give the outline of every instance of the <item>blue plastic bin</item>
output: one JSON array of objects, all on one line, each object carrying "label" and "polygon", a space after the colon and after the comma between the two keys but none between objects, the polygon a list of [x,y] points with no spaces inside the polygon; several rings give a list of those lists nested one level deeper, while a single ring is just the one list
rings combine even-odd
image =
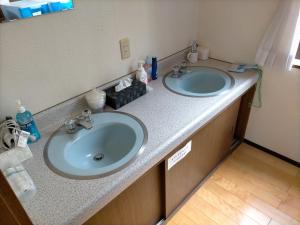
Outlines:
[{"label": "blue plastic bin", "polygon": [[27,8],[19,8],[19,13],[20,11],[21,18],[28,18],[38,15],[42,14],[42,10],[41,7],[35,8],[25,7]]},{"label": "blue plastic bin", "polygon": [[62,11],[62,6],[61,2],[57,1],[58,2],[51,2],[49,3],[50,7],[50,11],[53,12],[57,12]]},{"label": "blue plastic bin", "polygon": [[41,10],[42,14],[46,14],[50,13],[50,9],[48,4],[45,4],[41,5]]},{"label": "blue plastic bin", "polygon": [[61,3],[63,11],[64,10],[68,10],[73,9],[73,1],[72,0],[68,0],[70,1],[66,3]]},{"label": "blue plastic bin", "polygon": [[49,3],[51,12],[58,12],[64,10],[69,10],[73,8],[73,2],[74,1],[70,0],[67,2],[60,2],[62,1],[51,2]]}]

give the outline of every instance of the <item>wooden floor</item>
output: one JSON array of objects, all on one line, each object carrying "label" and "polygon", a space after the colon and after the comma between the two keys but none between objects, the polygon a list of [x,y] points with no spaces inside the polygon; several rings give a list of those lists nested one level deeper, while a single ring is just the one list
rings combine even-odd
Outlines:
[{"label": "wooden floor", "polygon": [[214,173],[207,181],[175,215],[167,224],[170,225],[270,225],[300,225],[300,169],[279,159],[243,143]]}]

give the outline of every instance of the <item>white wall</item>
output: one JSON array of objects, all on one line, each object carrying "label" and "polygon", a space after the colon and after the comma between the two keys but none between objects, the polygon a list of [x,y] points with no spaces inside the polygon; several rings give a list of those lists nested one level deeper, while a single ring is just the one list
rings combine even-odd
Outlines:
[{"label": "white wall", "polygon": [[261,109],[252,108],[252,111],[246,134],[246,138],[252,141],[275,151],[281,154],[300,162],[300,69],[295,69],[290,72],[284,73],[273,71],[269,69],[265,69],[262,89],[263,103],[263,108]]},{"label": "white wall", "polygon": [[[199,32],[198,36],[200,41],[210,47],[211,51],[211,56],[220,59],[235,62],[242,62],[253,63],[257,47],[261,38],[277,7],[278,0],[200,0],[199,24]],[[259,109],[253,108],[251,114],[246,136],[246,138],[265,147],[272,149],[281,154],[300,162],[300,70],[295,69],[290,72],[283,73],[264,68],[264,73],[262,91],[263,103],[263,107]]]},{"label": "white wall", "polygon": [[[136,68],[137,60],[149,54],[165,57],[188,46],[191,40],[196,38],[196,28],[198,5],[198,0],[160,0],[74,0],[75,9],[67,12],[48,15],[21,21],[0,24],[0,119],[6,115],[15,113],[15,100],[20,98],[29,109],[35,113],[76,95],[126,74]],[[125,37],[130,37],[132,58],[121,62],[118,41]]]}]

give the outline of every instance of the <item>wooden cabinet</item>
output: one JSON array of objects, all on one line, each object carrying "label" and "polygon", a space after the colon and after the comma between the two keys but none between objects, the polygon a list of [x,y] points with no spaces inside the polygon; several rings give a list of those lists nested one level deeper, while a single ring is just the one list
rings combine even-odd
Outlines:
[{"label": "wooden cabinet", "polygon": [[133,184],[118,196],[111,202],[90,219],[84,225],[150,225],[155,224],[160,221],[163,217],[163,209],[164,205],[163,196],[163,175],[164,169],[162,165],[158,165],[150,170],[142,177]]},{"label": "wooden cabinet", "polygon": [[[238,100],[203,128],[198,131],[188,140],[181,145],[168,155],[165,162],[165,176],[166,210],[165,212],[167,216],[183,201],[185,197],[195,189],[198,185],[221,160],[229,153],[231,144],[233,139],[236,121],[240,103],[240,100]],[[178,151],[190,140],[192,145],[191,150],[186,156],[169,170],[168,169],[168,158],[175,154]]]},{"label": "wooden cabinet", "polygon": [[32,223],[30,219],[12,189],[9,184],[1,170],[0,171],[0,224],[3,225],[32,225]]}]

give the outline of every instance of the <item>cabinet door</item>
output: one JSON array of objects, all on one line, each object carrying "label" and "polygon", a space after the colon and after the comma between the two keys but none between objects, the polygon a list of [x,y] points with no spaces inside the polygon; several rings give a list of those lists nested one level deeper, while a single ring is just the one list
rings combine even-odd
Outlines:
[{"label": "cabinet door", "polygon": [[32,225],[32,223],[30,219],[19,201],[19,200],[12,189],[1,170],[0,171],[0,224],[3,225]]},{"label": "cabinet door", "polygon": [[237,119],[240,105],[240,99],[239,99],[235,102],[223,112],[213,121],[211,123],[211,128],[213,133],[212,143],[210,143],[212,155],[209,157],[217,159],[216,160],[216,164],[217,163],[225,157],[230,151],[231,144],[233,143],[236,124]]},{"label": "cabinet door", "polygon": [[166,206],[166,216],[168,217],[170,214],[184,199],[209,173],[225,156],[229,151],[233,138],[236,120],[239,108],[240,100],[239,99],[212,121],[207,124],[204,128],[202,128],[191,137],[192,145],[191,151],[180,161],[169,170],[168,169],[168,159],[185,146],[189,141],[189,140],[185,142],[177,148],[166,158],[165,165],[165,170],[166,176],[165,180]]},{"label": "cabinet door", "polygon": [[160,221],[163,217],[163,211],[164,201],[163,194],[163,164],[153,168],[142,177],[139,179],[101,210],[85,223],[85,225],[146,225],[155,224]]}]

